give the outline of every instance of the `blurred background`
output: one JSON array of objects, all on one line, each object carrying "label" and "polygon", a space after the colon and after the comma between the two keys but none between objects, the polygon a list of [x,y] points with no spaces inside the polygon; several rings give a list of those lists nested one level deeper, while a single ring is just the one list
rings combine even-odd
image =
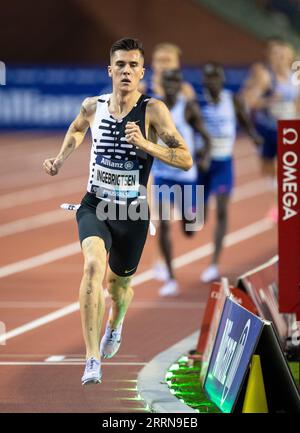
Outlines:
[{"label": "blurred background", "polygon": [[84,97],[111,90],[105,67],[109,61],[109,48],[114,41],[124,36],[137,37],[144,43],[146,54],[146,65],[150,75],[152,49],[157,43],[168,42],[176,44],[181,48],[185,79],[193,84],[199,92],[201,65],[210,60],[220,61],[226,68],[226,86],[237,92],[246,75],[248,67],[252,62],[264,60],[265,38],[276,36],[282,37],[292,43],[297,50],[300,46],[300,0],[228,0],[221,2],[217,0],[129,0],[125,1],[81,0],[29,0],[22,2],[15,0],[8,2],[1,0],[0,59],[6,64],[6,86],[0,86],[0,129],[19,128],[65,128],[77,112],[80,103]]},{"label": "blurred background", "polygon": [[[199,329],[212,286],[200,282],[200,272],[209,265],[212,251],[216,212],[211,212],[206,226],[192,238],[186,238],[178,220],[171,226],[174,237],[174,260],[181,293],[176,297],[161,299],[158,291],[162,283],[154,279],[152,268],[158,252],[157,237],[149,236],[134,284],[135,297],[127,316],[123,343],[115,363],[105,363],[105,380],[99,389],[84,393],[79,381],[84,363],[84,347],[79,318],[78,289],[82,273],[82,260],[74,213],[60,210],[61,202],[79,203],[86,190],[91,139],[89,134],[85,142],[72,156],[58,176],[50,177],[42,169],[43,160],[57,154],[68,126],[75,117],[84,98],[112,91],[107,71],[110,45],[122,37],[137,37],[145,44],[146,80],[150,81],[153,47],[164,42],[175,44],[182,50],[181,62],[184,78],[200,95],[203,64],[212,61],[220,62],[225,68],[225,87],[237,93],[247,78],[251,65],[256,62],[266,63],[267,38],[281,38],[293,45],[298,61],[300,48],[300,0],[18,0],[0,0],[0,264],[0,412],[110,412],[146,411],[143,403],[136,395],[137,374],[154,356]],[[236,185],[230,206],[228,235],[220,266],[221,274],[235,286],[238,277],[265,263],[278,253],[277,226],[266,217],[269,208],[274,205],[274,188],[261,173],[257,149],[249,137],[239,135],[234,152]]]}]

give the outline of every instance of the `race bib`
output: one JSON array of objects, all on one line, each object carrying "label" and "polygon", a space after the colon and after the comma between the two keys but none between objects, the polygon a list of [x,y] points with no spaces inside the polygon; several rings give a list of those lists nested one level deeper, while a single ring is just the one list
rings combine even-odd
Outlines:
[{"label": "race bib", "polygon": [[279,101],[274,103],[270,110],[275,119],[279,120],[291,120],[296,118],[296,105],[294,101]]},{"label": "race bib", "polygon": [[211,154],[212,158],[223,158],[231,156],[232,154],[234,142],[231,137],[213,137],[211,138],[212,144]]},{"label": "race bib", "polygon": [[101,156],[97,156],[96,161],[93,183],[97,188],[97,196],[101,198],[107,197],[110,198],[124,198],[122,199],[138,197],[139,192],[139,161],[120,161],[106,158]]}]

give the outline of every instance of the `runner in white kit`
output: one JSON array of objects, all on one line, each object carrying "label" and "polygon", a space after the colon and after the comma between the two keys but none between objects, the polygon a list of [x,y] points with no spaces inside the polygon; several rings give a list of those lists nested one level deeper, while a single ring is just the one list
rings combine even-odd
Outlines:
[{"label": "runner in white kit", "polygon": [[197,184],[204,184],[205,220],[207,219],[209,197],[214,194],[216,198],[216,225],[214,239],[214,251],[212,256],[211,263],[202,273],[200,278],[202,282],[206,283],[218,279],[220,275],[218,266],[224,238],[227,229],[228,207],[231,192],[234,184],[233,161],[233,151],[236,138],[237,119],[257,146],[261,143],[261,138],[257,133],[244,109],[243,105],[238,97],[228,90],[224,88],[225,76],[223,68],[217,63],[212,62],[205,65],[203,69],[203,92],[201,93],[199,101],[204,124],[211,138],[212,143],[211,148],[211,162],[209,170],[205,172],[199,171]]},{"label": "runner in white kit", "polygon": [[[132,278],[137,269],[146,239],[149,223],[149,212],[145,196],[149,174],[154,156],[165,163],[189,171],[193,162],[187,146],[174,124],[168,109],[163,102],[143,95],[137,90],[140,81],[144,75],[144,50],[139,40],[126,38],[116,42],[111,46],[108,73],[112,80],[113,92],[109,94],[88,98],[83,102],[80,112],[70,126],[58,156],[44,160],[44,170],[51,175],[56,175],[66,159],[82,142],[90,126],[93,140],[91,151],[90,170],[87,191],[76,214],[81,245],[84,258],[84,266],[79,298],[83,332],[86,348],[86,366],[81,384],[97,383],[101,381],[101,356],[107,358],[114,356],[120,346],[123,321],[133,295],[131,284]],[[111,297],[112,306],[104,335],[99,346],[99,338],[105,307],[103,284],[108,253],[108,290]],[[146,217],[142,212],[140,218],[134,219],[146,202]],[[156,144],[158,136],[166,146]]]},{"label": "runner in white kit", "polygon": [[158,209],[159,221],[159,227],[158,236],[160,253],[164,260],[166,267],[166,273],[165,284],[160,288],[159,293],[162,296],[171,296],[179,294],[179,286],[177,281],[172,263],[172,249],[173,245],[171,233],[170,221],[163,217],[164,210],[170,208],[171,204],[175,205],[181,218],[183,233],[187,236],[193,235],[195,231],[189,230],[189,223],[193,218],[193,214],[196,210],[196,191],[197,171],[196,162],[197,156],[195,146],[195,132],[199,133],[202,137],[205,143],[205,151],[198,163],[202,169],[207,169],[210,162],[210,138],[205,129],[202,121],[198,105],[196,101],[187,101],[185,96],[181,92],[183,76],[179,68],[162,72],[162,87],[164,95],[163,100],[169,109],[175,124],[187,144],[195,162],[189,171],[183,171],[177,168],[164,164],[160,160],[155,160],[152,169],[153,181],[153,185],[160,188],[166,185],[169,189],[177,190],[175,194],[154,194],[154,202]]}]

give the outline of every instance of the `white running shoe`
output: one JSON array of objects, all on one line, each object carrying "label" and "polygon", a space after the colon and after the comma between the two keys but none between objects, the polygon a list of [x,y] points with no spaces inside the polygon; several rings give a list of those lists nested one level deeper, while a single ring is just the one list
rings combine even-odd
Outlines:
[{"label": "white running shoe", "polygon": [[94,358],[92,357],[88,359],[87,358],[86,363],[85,370],[81,380],[83,385],[96,384],[101,383],[101,375],[102,377],[101,369],[101,365],[100,361],[98,361]]},{"label": "white running shoe", "polygon": [[167,281],[169,278],[169,273],[166,265],[162,262],[156,262],[153,268],[154,278],[155,279],[159,281]]},{"label": "white running shoe", "polygon": [[200,277],[200,280],[204,283],[208,283],[219,279],[220,277],[219,271],[217,266],[215,265],[211,265],[203,271]]},{"label": "white running shoe", "polygon": [[179,293],[179,289],[177,281],[173,279],[170,279],[165,285],[159,289],[159,295],[163,297],[166,296],[175,296]]},{"label": "white running shoe", "polygon": [[100,345],[100,355],[106,359],[111,358],[116,354],[119,349],[121,342],[121,335],[123,323],[124,318],[116,329],[110,329],[109,322],[107,322],[105,332],[101,340]]}]

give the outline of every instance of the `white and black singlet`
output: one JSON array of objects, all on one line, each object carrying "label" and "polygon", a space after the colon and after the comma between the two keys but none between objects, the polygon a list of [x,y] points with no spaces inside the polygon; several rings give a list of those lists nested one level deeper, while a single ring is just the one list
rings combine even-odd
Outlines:
[{"label": "white and black singlet", "polygon": [[[111,94],[99,96],[94,120],[91,126],[92,142],[89,177],[86,194],[83,198],[76,215],[78,226],[80,242],[91,236],[97,236],[103,239],[106,249],[109,253],[109,265],[113,272],[120,276],[129,276],[135,273],[140,259],[147,235],[149,223],[149,213],[146,194],[147,183],[153,160],[152,156],[126,141],[125,134],[126,122],[136,122],[146,139],[145,120],[146,107],[150,97],[142,94],[130,112],[121,120],[115,119],[109,112],[108,106]],[[147,219],[144,213],[142,218],[130,218],[127,211],[127,218],[120,217],[121,208],[138,208],[142,205],[147,207]],[[102,218],[102,213],[103,206],[109,206],[115,210],[114,217],[108,217]]]}]

